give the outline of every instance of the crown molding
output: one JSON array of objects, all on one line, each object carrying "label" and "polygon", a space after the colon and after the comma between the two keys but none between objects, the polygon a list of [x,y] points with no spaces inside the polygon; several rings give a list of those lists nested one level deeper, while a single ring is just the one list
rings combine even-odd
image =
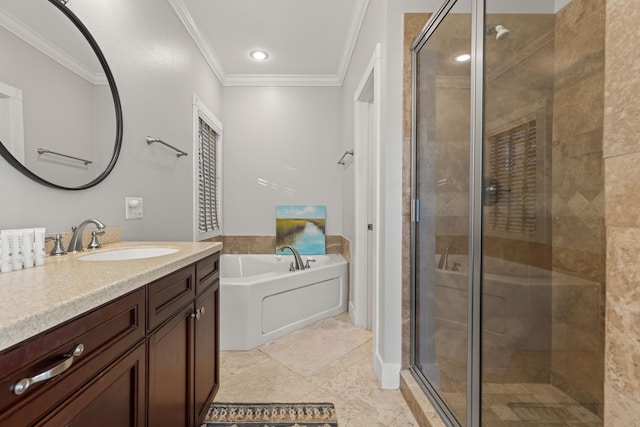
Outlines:
[{"label": "crown molding", "polygon": [[108,83],[105,74],[102,72],[96,73],[66,52],[54,44],[16,18],[4,9],[0,7],[0,25],[21,39],[71,71],[86,80],[95,85],[103,85]]},{"label": "crown molding", "polygon": [[338,70],[337,74],[339,82],[339,87],[343,84],[353,53],[366,12],[370,0],[356,0],[353,9],[341,58],[338,66]]},{"label": "crown molding", "polygon": [[176,13],[219,81],[224,86],[342,86],[357,40],[360,29],[364,19],[369,0],[356,0],[348,28],[347,35],[338,67],[337,74],[307,75],[265,74],[227,74],[222,62],[206,36],[200,31],[183,0],[167,0]]},{"label": "crown molding", "polygon": [[215,50],[211,45],[207,37],[200,31],[183,0],[167,0],[170,4],[187,30],[193,40],[214,73],[224,87],[227,76],[225,69]]}]

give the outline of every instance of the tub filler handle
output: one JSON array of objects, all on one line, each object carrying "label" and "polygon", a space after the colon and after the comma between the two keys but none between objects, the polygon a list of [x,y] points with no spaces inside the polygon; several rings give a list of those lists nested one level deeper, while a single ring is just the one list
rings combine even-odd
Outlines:
[{"label": "tub filler handle", "polygon": [[305,269],[310,268],[311,268],[310,266],[310,262],[316,262],[316,260],[312,258],[307,258],[306,260]]}]

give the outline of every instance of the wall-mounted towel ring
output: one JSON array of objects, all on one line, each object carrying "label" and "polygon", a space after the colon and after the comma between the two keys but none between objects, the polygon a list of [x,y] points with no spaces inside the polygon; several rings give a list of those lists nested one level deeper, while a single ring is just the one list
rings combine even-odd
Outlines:
[{"label": "wall-mounted towel ring", "polygon": [[147,136],[146,139],[147,144],[151,144],[157,142],[166,146],[176,151],[177,153],[177,157],[186,156],[189,154],[165,142],[158,138]]},{"label": "wall-mounted towel ring", "polygon": [[343,165],[347,164],[346,163],[345,158],[350,155],[353,156],[354,154],[354,150],[347,150],[349,151],[345,151],[345,152],[342,156],[338,162],[338,164]]}]

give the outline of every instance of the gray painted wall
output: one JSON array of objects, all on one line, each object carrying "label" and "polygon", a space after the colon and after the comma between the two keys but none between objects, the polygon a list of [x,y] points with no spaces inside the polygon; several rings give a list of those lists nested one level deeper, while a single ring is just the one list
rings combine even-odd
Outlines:
[{"label": "gray painted wall", "polygon": [[[138,0],[134,2],[89,2],[78,4],[75,10],[91,31],[104,53],[115,77],[122,101],[124,120],[124,139],[120,158],[111,175],[102,183],[92,189],[71,192],[52,189],[36,184],[19,173],[4,161],[0,159],[0,229],[45,226],[48,231],[63,231],[89,217],[96,217],[110,226],[122,226],[125,240],[192,240],[192,177],[193,173],[192,120],[192,96],[196,93],[215,115],[222,119],[221,86],[184,28],[167,2],[154,0]],[[126,196],[144,197],[144,220],[124,220],[124,200]],[[174,153],[159,145],[146,146],[145,135],[157,136],[189,153],[189,157],[177,158]]]},{"label": "gray painted wall", "polygon": [[225,235],[275,235],[275,205],[326,205],[326,232],[329,236],[342,234],[342,187],[341,183],[342,167],[336,164],[340,157],[342,116],[340,104],[342,89],[338,87],[225,87],[223,113],[224,121],[224,174],[223,211]]}]

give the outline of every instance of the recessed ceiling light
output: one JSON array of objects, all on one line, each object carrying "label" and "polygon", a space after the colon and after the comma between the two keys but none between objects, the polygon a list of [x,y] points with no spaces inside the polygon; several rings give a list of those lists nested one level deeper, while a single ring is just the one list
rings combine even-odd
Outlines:
[{"label": "recessed ceiling light", "polygon": [[250,52],[249,56],[253,59],[257,61],[264,61],[268,59],[269,55],[266,51],[260,50],[254,50]]},{"label": "recessed ceiling light", "polygon": [[462,54],[457,56],[453,59],[458,62],[466,62],[470,60],[471,59],[471,55],[469,54]]}]

